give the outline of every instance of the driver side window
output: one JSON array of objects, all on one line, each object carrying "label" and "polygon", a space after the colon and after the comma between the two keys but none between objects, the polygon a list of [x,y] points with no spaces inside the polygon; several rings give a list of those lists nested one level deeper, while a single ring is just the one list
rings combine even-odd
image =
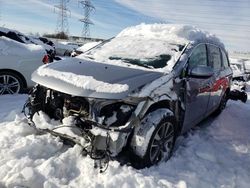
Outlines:
[{"label": "driver side window", "polygon": [[189,59],[189,68],[192,68],[198,66],[206,66],[208,65],[207,60],[207,55],[206,46],[205,44],[201,44],[194,48],[194,49]]}]

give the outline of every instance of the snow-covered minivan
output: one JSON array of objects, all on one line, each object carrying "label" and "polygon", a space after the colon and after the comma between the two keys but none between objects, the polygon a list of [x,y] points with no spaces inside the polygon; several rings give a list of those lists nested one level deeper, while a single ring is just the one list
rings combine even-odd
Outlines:
[{"label": "snow-covered minivan", "polygon": [[[41,131],[49,132],[54,135],[70,140],[82,146],[85,153],[96,159],[108,158],[112,156],[116,156],[125,148],[136,158],[141,167],[146,167],[156,164],[160,161],[170,159],[176,138],[187,131],[213,112],[220,113],[225,107],[230,89],[232,73],[224,46],[217,37],[191,26],[160,24],[147,25],[142,24],[137,26],[127,28],[114,38],[99,45],[87,52],[75,58],[63,60],[57,63],[42,66],[33,73],[32,80],[37,83],[25,106],[28,107],[25,111],[29,118],[32,125]],[[45,113],[51,118],[62,120],[62,124],[49,125],[38,122],[38,117]],[[73,129],[66,132],[65,127]],[[77,134],[75,130],[80,130]]]}]

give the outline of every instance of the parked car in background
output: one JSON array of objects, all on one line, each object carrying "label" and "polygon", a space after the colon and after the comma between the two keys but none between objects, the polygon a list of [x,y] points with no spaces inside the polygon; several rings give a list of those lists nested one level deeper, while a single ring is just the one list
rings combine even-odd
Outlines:
[{"label": "parked car in background", "polygon": [[240,59],[236,59],[230,58],[230,65],[233,71],[233,80],[232,85],[233,83],[233,88],[239,90],[239,91],[244,90],[246,89],[247,81],[249,80],[250,70],[247,69],[245,65],[245,61]]},{"label": "parked car in background", "polygon": [[248,80],[250,80],[250,59],[244,59],[243,61],[245,69],[245,71],[248,76]]},{"label": "parked car in background", "polygon": [[81,43],[69,41],[63,41],[59,43],[72,47],[74,49],[80,48],[79,47],[83,44]]},{"label": "parked car in background", "polygon": [[55,50],[54,43],[48,39],[44,38],[45,37],[40,37],[28,36],[18,31],[5,28],[1,27],[0,28],[0,37],[3,36],[21,43],[30,44],[35,44],[43,46],[43,47],[47,53],[48,56],[47,57],[50,62],[54,62],[53,61],[55,57]]},{"label": "parked car in background", "polygon": [[3,36],[10,39],[14,40],[21,43],[31,44],[32,42],[34,45],[34,41],[29,37],[18,31],[9,29],[8,28],[0,27],[0,34],[1,38]]},{"label": "parked car in background", "polygon": [[41,127],[39,123],[32,122],[36,128],[75,142],[83,147],[85,153],[96,159],[107,159],[111,156],[116,156],[125,148],[130,148],[131,155],[136,159],[139,167],[147,167],[169,159],[173,151],[176,138],[187,131],[212,113],[219,113],[225,108],[230,89],[232,73],[224,46],[217,37],[191,26],[186,26],[162,24],[156,24],[150,25],[143,24],[128,28],[121,32],[118,36],[75,58],[66,59],[60,62],[39,67],[32,76],[32,80],[38,84],[34,89],[26,105],[29,110],[28,118],[32,121],[37,111],[42,111],[54,119],[72,118],[72,129],[78,128],[81,134],[77,136],[66,135],[60,131],[60,126],[55,128]]},{"label": "parked car in background", "polygon": [[50,40],[44,37],[31,37],[35,43],[36,44],[43,46],[46,51],[48,55],[49,61],[52,62],[55,60],[58,60],[56,56],[55,44]]},{"label": "parked car in background", "polygon": [[54,42],[55,46],[56,55],[61,56],[71,56],[71,54],[74,50],[75,48],[69,45],[62,43],[58,41],[54,41],[56,40],[52,41]]},{"label": "parked car in background", "polygon": [[44,63],[49,63],[48,58],[46,52],[42,46],[34,44],[18,42],[17,40],[13,40],[4,36],[0,36],[0,95],[7,94],[13,94],[21,92],[28,88],[33,86],[35,84],[31,80],[31,75],[34,70]]}]

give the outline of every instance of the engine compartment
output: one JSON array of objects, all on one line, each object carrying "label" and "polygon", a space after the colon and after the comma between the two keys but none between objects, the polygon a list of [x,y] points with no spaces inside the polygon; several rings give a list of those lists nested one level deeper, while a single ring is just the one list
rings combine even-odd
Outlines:
[{"label": "engine compartment", "polygon": [[[94,159],[105,158],[108,156],[116,156],[121,152],[122,148],[126,146],[128,137],[132,132],[132,125],[129,123],[136,106],[135,105],[127,104],[122,101],[114,101],[102,100],[73,96],[49,89],[39,85],[36,85],[33,89],[24,107],[26,116],[32,121],[33,116],[41,111],[48,115],[52,119],[62,122],[64,118],[73,117],[73,126],[77,127],[81,132],[81,137],[85,139],[85,144],[81,146],[84,148],[84,153],[89,154]],[[50,129],[46,129],[46,131],[63,139],[68,139],[74,142],[74,140],[67,136],[62,135]],[[61,127],[55,127],[56,131]],[[75,143],[80,144],[77,140]],[[38,130],[45,131],[40,129]]]}]

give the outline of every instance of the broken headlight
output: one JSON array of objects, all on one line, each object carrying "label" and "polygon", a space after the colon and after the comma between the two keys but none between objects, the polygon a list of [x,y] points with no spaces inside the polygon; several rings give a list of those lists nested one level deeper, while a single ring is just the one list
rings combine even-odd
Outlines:
[{"label": "broken headlight", "polygon": [[132,114],[132,111],[133,113],[135,107],[134,106],[123,103],[115,103],[104,106],[103,108],[102,108],[99,115],[103,120],[103,125],[116,127],[120,126],[125,125]]}]

